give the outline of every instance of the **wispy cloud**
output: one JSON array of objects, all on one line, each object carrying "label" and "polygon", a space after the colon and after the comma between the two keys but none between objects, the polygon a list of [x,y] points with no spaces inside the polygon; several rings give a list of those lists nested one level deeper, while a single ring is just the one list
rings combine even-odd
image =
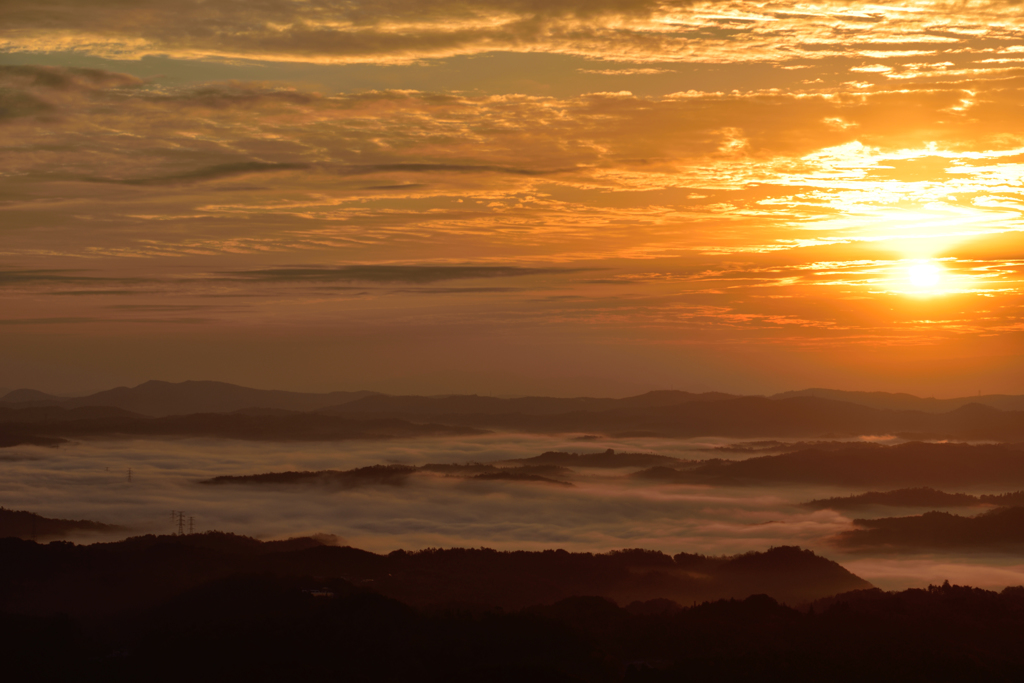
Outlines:
[{"label": "wispy cloud", "polygon": [[153,281],[145,278],[133,278],[113,277],[94,274],[95,271],[72,269],[7,269],[0,267],[0,287],[6,286],[11,287],[40,284],[85,285],[118,284],[122,285],[149,282]]},{"label": "wispy cloud", "polygon": [[[453,280],[503,278],[559,274],[578,272],[579,269],[537,268],[513,266],[477,265],[349,265],[345,266],[313,268],[276,268],[248,271],[225,272],[220,274],[223,278],[275,283],[316,283],[361,282],[427,284]],[[489,291],[500,291],[490,287]]]},{"label": "wispy cloud", "polygon": [[[554,0],[550,2],[511,0],[354,2],[273,0],[244,8],[227,0],[187,0],[170,7],[152,0],[130,3],[19,0],[5,3],[0,20],[9,31],[0,44],[7,50],[34,51],[75,50],[116,58],[168,55],[181,58],[253,59],[317,63],[360,62],[409,63],[418,60],[494,51],[544,51],[626,61],[787,61],[797,58],[821,59],[842,51],[856,51],[867,57],[930,55],[957,40],[1010,37],[1020,6],[1011,2],[991,2],[960,6],[954,14],[942,3],[919,3],[913,6],[828,2],[763,6],[740,2],[695,3],[690,1]],[[1000,30],[982,34],[977,26],[998,17]]]},{"label": "wispy cloud", "polygon": [[90,324],[120,324],[124,323],[131,324],[202,324],[212,322],[212,319],[202,318],[111,318],[89,317],[53,317],[49,318],[30,318],[0,319],[0,325],[7,326],[65,325]]},{"label": "wispy cloud", "polygon": [[116,57],[127,73],[56,66],[0,67],[0,210],[4,213],[0,279],[7,320],[110,318],[112,296],[151,306],[190,306],[213,297],[246,297],[253,306],[218,310],[212,327],[225,334],[235,325],[289,325],[306,330],[337,324],[445,329],[458,325],[559,345],[566,338],[644,348],[615,358],[654,357],[651,348],[700,348],[709,355],[732,343],[770,356],[839,347],[931,348],[935,358],[974,358],[991,368],[1020,344],[1024,155],[1018,112],[1024,85],[1024,10],[1019,4],[975,3],[953,9],[943,4],[794,3],[525,0],[344,2],[271,0],[246,7],[224,0],[180,4],[14,0],[0,6],[0,48],[15,61],[104,65],[96,56]]}]

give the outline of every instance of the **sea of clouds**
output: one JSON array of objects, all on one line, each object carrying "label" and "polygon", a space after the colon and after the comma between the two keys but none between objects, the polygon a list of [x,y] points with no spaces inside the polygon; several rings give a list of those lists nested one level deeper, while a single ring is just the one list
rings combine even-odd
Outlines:
[{"label": "sea of clouds", "polygon": [[[267,539],[330,533],[341,543],[377,552],[430,547],[488,547],[507,550],[559,548],[597,552],[627,548],[722,555],[796,544],[835,560],[880,587],[895,589],[949,581],[992,588],[1024,584],[1024,563],[1009,555],[850,555],[839,551],[828,539],[852,527],[853,513],[801,508],[799,502],[863,491],[819,486],[765,487],[719,487],[657,483],[628,477],[634,469],[576,468],[570,487],[541,482],[472,480],[421,471],[399,485],[371,485],[345,489],[314,485],[203,485],[199,481],[222,475],[330,469],[341,470],[380,464],[489,463],[534,456],[548,450],[653,452],[682,458],[743,457],[707,450],[727,440],[614,439],[582,443],[559,437],[489,434],[484,436],[328,443],[270,443],[203,439],[73,441],[58,448],[18,447],[0,451],[0,505],[56,518],[93,520],[128,528],[120,534],[70,536],[75,542],[91,542],[147,533],[172,533],[178,530],[170,511],[179,511],[194,522],[196,531],[221,530]],[[902,509],[888,514],[914,514],[924,510]]]}]

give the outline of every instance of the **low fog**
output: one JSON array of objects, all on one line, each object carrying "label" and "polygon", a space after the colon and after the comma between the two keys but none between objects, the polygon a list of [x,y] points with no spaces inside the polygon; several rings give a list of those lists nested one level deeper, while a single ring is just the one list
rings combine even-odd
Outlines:
[{"label": "low fog", "polygon": [[[488,481],[419,470],[399,483],[342,488],[312,485],[252,484],[204,485],[199,482],[215,477],[291,471],[344,470],[382,464],[493,463],[533,457],[550,450],[590,453],[611,449],[694,459],[717,457],[744,459],[750,454],[708,450],[735,442],[722,439],[674,440],[644,438],[579,442],[566,438],[501,434],[453,438],[333,443],[259,443],[201,439],[80,441],[54,448],[21,446],[0,451],[6,475],[0,484],[3,507],[55,518],[93,520],[128,528],[116,536],[79,533],[68,540],[92,542],[139,534],[176,532],[172,509],[194,520],[195,531],[222,530],[268,539],[317,534],[335,535],[336,542],[377,552],[430,547],[482,547],[532,550],[550,548],[596,552],[637,547],[673,553],[734,554],[781,545],[800,545],[837,561],[881,588],[896,589],[950,581],[992,588],[1024,583],[1024,564],[1013,553],[897,553],[845,550],[835,539],[854,529],[853,518],[914,515],[933,509],[835,510],[800,506],[807,501],[863,493],[866,489],[811,485],[721,486],[666,483],[628,476],[641,468],[573,467],[569,487],[541,481]],[[958,515],[974,515],[992,507],[948,508]]]}]

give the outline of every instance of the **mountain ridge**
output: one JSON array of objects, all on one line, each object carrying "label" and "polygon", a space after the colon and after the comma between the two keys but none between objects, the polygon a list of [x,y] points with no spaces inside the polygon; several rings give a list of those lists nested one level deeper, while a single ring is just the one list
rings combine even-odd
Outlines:
[{"label": "mountain ridge", "polygon": [[789,391],[775,394],[769,397],[775,399],[782,399],[806,396],[842,401],[880,409],[903,410],[916,410],[924,412],[949,412],[972,403],[983,405],[1005,411],[1009,410],[1016,411],[1024,410],[1024,395],[991,394],[944,399],[920,397],[906,393],[851,391],[820,388],[811,388],[803,390]]},{"label": "mountain ridge", "polygon": [[309,412],[321,408],[338,405],[374,394],[369,391],[338,391],[318,394],[277,390],[254,389],[228,383],[202,380],[189,380],[177,383],[150,380],[134,387],[118,387],[81,397],[61,398],[28,389],[15,390],[0,398],[0,404],[15,404],[28,407],[58,406],[68,408],[99,406],[119,408],[151,417],[161,417],[199,413],[228,413],[250,408],[294,410]]},{"label": "mountain ridge", "polygon": [[176,383],[157,380],[150,380],[133,387],[121,386],[84,396],[66,398],[31,389],[17,389],[0,396],[0,406],[24,408],[54,406],[73,408],[102,406],[116,408],[152,417],[201,413],[225,413],[252,410],[372,414],[379,417],[401,417],[458,414],[489,415],[554,415],[603,412],[613,410],[659,410],[681,405],[761,398],[778,401],[806,398],[829,400],[880,410],[910,410],[928,413],[948,413],[973,403],[1004,411],[1024,411],[1024,395],[993,394],[946,399],[924,398],[904,393],[850,391],[818,388],[784,392],[765,397],[712,392],[695,393],[670,389],[656,390],[621,398],[528,396],[505,398],[474,394],[454,394],[433,396],[411,395],[393,395],[367,390],[314,393],[252,388],[218,381],[190,380]]},{"label": "mountain ridge", "polygon": [[890,435],[906,440],[934,440],[1024,442],[1024,412],[1011,412],[971,403],[945,414],[886,410],[814,397],[775,399],[760,397],[738,397],[725,399],[697,400],[664,406],[625,407],[620,409],[563,413],[444,413],[407,411],[290,411],[262,409],[217,413],[172,414],[156,418],[111,407],[95,406],[72,407],[0,404],[0,438],[31,437],[188,436],[221,437],[254,440],[331,440],[406,435],[466,435],[494,431],[540,434],[602,434],[609,438],[663,437],[668,438],[724,437],[733,438],[845,439],[874,435]]}]

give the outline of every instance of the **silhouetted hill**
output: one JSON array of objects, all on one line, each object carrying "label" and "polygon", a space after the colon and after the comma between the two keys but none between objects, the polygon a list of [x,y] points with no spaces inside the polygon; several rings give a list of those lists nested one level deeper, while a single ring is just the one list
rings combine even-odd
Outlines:
[{"label": "silhouetted hill", "polygon": [[527,397],[506,399],[474,395],[440,396],[391,396],[364,391],[317,394],[252,389],[219,382],[192,381],[177,383],[150,381],[133,388],[121,387],[84,397],[62,399],[29,390],[13,391],[0,407],[15,408],[55,408],[110,407],[152,417],[232,412],[252,416],[287,417],[288,411],[373,419],[384,418],[476,428],[545,433],[578,433],[619,437],[651,436],[672,437],[718,436],[744,438],[829,438],[891,433],[917,438],[1024,441],[1024,397],[975,397],[945,401],[892,394],[814,390],[784,393],[772,398],[731,395],[713,392],[697,394],[680,391],[655,391],[623,399]]},{"label": "silhouetted hill", "polygon": [[247,408],[259,408],[307,411],[341,404],[374,394],[367,391],[346,392],[342,391],[319,394],[255,389],[215,381],[189,381],[174,383],[152,380],[134,387],[120,387],[81,397],[62,399],[30,390],[19,390],[0,399],[0,403],[36,403],[40,405],[57,405],[68,408],[91,406],[110,406],[149,416],[182,415],[196,413],[225,413]]},{"label": "silhouetted hill", "polygon": [[698,574],[685,554],[683,564],[657,551],[627,550],[604,554],[570,553],[562,550],[501,552],[487,549],[435,549],[379,555],[351,548],[323,545],[309,538],[271,545],[230,534],[212,533],[181,536],[147,536],[85,546],[56,542],[44,546],[15,539],[0,540],[0,609],[41,615],[61,610],[73,614],[109,613],[152,605],[199,584],[243,571],[295,577],[316,576],[318,580],[341,579],[413,605],[471,604],[490,608],[517,609],[582,594],[603,596],[626,604],[663,597],[682,603],[768,592],[789,603],[804,603],[841,592],[871,586],[830,560],[793,548],[780,548],[728,558],[709,558]]},{"label": "silhouetted hill", "polygon": [[837,497],[807,502],[801,505],[817,509],[849,509],[877,505],[897,507],[951,507],[989,505],[1008,507],[1024,507],[1024,491],[1011,492],[1000,494],[987,494],[973,495],[962,493],[947,493],[927,487],[918,487],[885,492],[872,492],[846,497]]},{"label": "silhouetted hill", "polygon": [[[15,539],[0,539],[0,656],[7,678],[20,681],[175,682],[337,681],[568,681],[587,682],[743,681],[928,683],[962,681],[1016,681],[1024,677],[1024,586],[997,592],[948,584],[888,593],[850,579],[837,565],[793,547],[726,558],[629,550],[597,555],[559,551],[523,552],[454,549],[377,554],[300,539],[270,543],[214,532],[187,536],[146,536],[115,543],[80,546],[59,542],[44,545]],[[830,574],[854,587],[819,597],[800,611],[762,593],[722,600],[637,599],[624,608],[608,597],[609,591],[587,592],[625,582],[642,594],[657,593],[666,574],[696,572],[712,582],[750,575],[777,576],[794,584]]]},{"label": "silhouetted hill", "polygon": [[68,409],[60,407],[0,408],[0,434],[23,439],[30,437],[99,437],[141,436],[212,437],[253,440],[284,441],[326,441],[352,439],[380,439],[427,436],[453,436],[482,433],[476,428],[433,424],[416,424],[403,420],[387,418],[349,419],[338,416],[303,412],[280,412],[272,414],[249,414],[244,412],[179,415],[156,418],[131,414],[121,409],[97,406]]},{"label": "silhouetted hill", "polygon": [[749,441],[704,449],[710,452],[745,454],[760,454],[803,451],[808,450],[830,451],[835,450],[842,450],[848,448],[851,444],[850,440],[806,441],[791,441],[785,442],[773,440],[765,440],[761,441]]},{"label": "silhouetted hill", "polygon": [[[675,681],[680,680],[907,681],[1015,680],[1024,670],[1019,634],[1024,628],[1024,589],[1007,589],[1001,593],[948,585],[888,594],[865,586],[816,600],[811,611],[798,611],[765,594],[693,604],[654,598],[623,608],[599,594],[573,593],[511,612],[464,603],[418,609],[391,597],[363,575],[399,572],[414,592],[458,583],[489,568],[496,592],[504,588],[512,569],[530,569],[519,581],[571,576],[570,571],[600,565],[605,573],[624,567],[640,571],[639,582],[654,569],[672,567],[673,559],[645,550],[593,556],[559,552],[523,553],[454,550],[376,555],[352,549],[312,546],[288,551],[226,534],[205,534],[199,537],[144,537],[123,543],[83,546],[0,540],[0,654],[6,671],[25,681],[93,680],[117,683],[138,680],[142,671],[147,681],[394,680],[455,681]],[[778,549],[721,562],[785,569],[805,551]],[[344,566],[353,572],[348,578],[301,572],[296,560],[317,571]]]},{"label": "silhouetted hill", "polygon": [[0,506],[0,538],[9,537],[28,539],[61,538],[73,532],[117,532],[126,531],[125,527],[100,523],[88,520],[71,520],[47,518],[31,512],[10,510]]},{"label": "silhouetted hill", "polygon": [[574,486],[571,482],[554,479],[543,475],[514,471],[513,467],[508,469],[495,472],[488,472],[472,475],[471,478],[476,480],[497,481],[506,481],[553,484],[566,487]]},{"label": "silhouetted hill", "polygon": [[399,465],[377,465],[344,471],[334,470],[310,471],[293,471],[244,475],[224,475],[201,481],[200,484],[213,485],[239,484],[244,485],[277,485],[314,484],[342,489],[368,485],[389,485],[396,486],[404,484],[409,475],[417,471],[415,467]]},{"label": "silhouetted hill", "polygon": [[414,415],[423,416],[453,413],[486,414],[555,414],[578,411],[600,411],[621,408],[641,408],[671,405],[689,402],[723,400],[732,396],[715,392],[697,394],[681,391],[653,391],[642,395],[620,399],[529,397],[506,399],[478,395],[428,396],[390,396],[368,391],[309,393],[254,389],[215,381],[188,381],[175,383],[152,380],[134,387],[120,387],[81,397],[63,398],[28,389],[15,390],[0,398],[0,404],[58,405],[69,408],[85,406],[110,406],[149,416],[161,416],[197,413],[233,412],[245,409],[257,409],[372,414],[378,416]]},{"label": "silhouetted hill", "polygon": [[139,416],[116,408],[100,407],[92,407],[69,410],[58,407],[35,407],[13,408],[0,406],[0,448],[27,445],[55,447],[67,441],[53,434],[64,427],[70,432],[80,428],[90,429],[99,424],[106,424],[111,420],[130,420]]},{"label": "silhouetted hill", "polygon": [[653,391],[637,396],[619,399],[605,398],[562,398],[540,397],[502,398],[474,395],[459,395],[439,397],[372,395],[323,410],[332,413],[357,413],[392,416],[501,415],[556,415],[579,412],[602,412],[614,410],[638,410],[698,402],[711,402],[734,398],[730,395],[714,392],[695,394],[683,391]]},{"label": "silhouetted hill", "polygon": [[[390,553],[385,559],[362,557],[358,565],[346,564],[346,576],[358,578],[382,593],[414,605],[443,604],[473,604],[513,609],[553,601],[578,594],[599,595],[627,604],[636,600],[667,598],[683,603],[723,597],[741,597],[770,590],[773,594],[792,603],[808,602],[812,594],[822,596],[844,590],[838,586],[867,587],[867,583],[833,562],[819,557],[794,557],[792,549],[776,549],[737,558],[714,558],[698,576],[678,565],[672,557],[656,551],[626,550],[604,554],[570,553],[561,550],[537,552],[502,552],[485,549],[453,549]],[[338,549],[324,548],[307,551],[310,559],[316,558],[316,571],[319,576],[345,554]],[[789,570],[779,570],[779,565],[786,565]]]},{"label": "silhouetted hill", "polygon": [[1005,507],[991,510],[972,517],[965,517],[944,512],[930,512],[917,516],[876,519],[858,519],[853,522],[861,528],[839,534],[833,539],[837,545],[848,550],[880,552],[887,551],[893,552],[953,550],[997,550],[1024,553],[1024,507]]},{"label": "silhouetted hill", "polygon": [[75,423],[86,423],[94,421],[117,420],[127,420],[143,418],[141,415],[117,408],[102,406],[94,406],[69,409],[57,406],[36,406],[15,408],[0,406],[0,423],[5,425],[20,424],[34,425],[40,424]]},{"label": "silhouetted hill", "polygon": [[814,397],[846,402],[884,410],[906,410],[943,413],[974,403],[1005,411],[1024,411],[1024,395],[982,395],[947,399],[923,398],[904,393],[870,392],[847,391],[821,388],[813,388],[804,390],[783,392],[772,396],[773,400],[800,397]]},{"label": "silhouetted hill", "polygon": [[553,465],[579,467],[612,468],[648,467],[656,465],[678,465],[686,462],[677,458],[649,453],[639,453],[617,452],[612,449],[608,449],[604,452],[584,454],[550,451],[534,457],[510,460],[506,462],[522,463],[526,465]]},{"label": "silhouetted hill", "polygon": [[788,483],[823,484],[854,487],[883,485],[949,487],[1024,485],[1024,450],[1003,445],[975,445],[952,443],[926,443],[913,442],[892,446],[864,443],[833,451],[811,450],[739,460],[705,460],[680,468],[656,467],[634,473],[635,477],[657,481],[693,484],[698,483],[718,485],[772,485]]},{"label": "silhouetted hill", "polygon": [[0,448],[5,448],[26,445],[52,447],[56,447],[68,441],[60,438],[6,433],[0,427]]},{"label": "silhouetted hill", "polygon": [[499,467],[494,465],[474,464],[429,464],[418,467],[391,464],[393,465],[377,465],[347,470],[295,471],[266,473],[247,475],[224,475],[198,482],[207,485],[314,485],[330,488],[347,489],[360,486],[377,485],[401,486],[405,484],[410,476],[418,472],[440,473],[446,476],[478,480],[548,483],[569,486],[573,484],[552,477],[572,475],[569,469],[552,466]]},{"label": "silhouetted hill", "polygon": [[835,497],[827,499],[817,499],[802,504],[802,506],[817,509],[851,509],[877,505],[899,507],[956,507],[981,505],[983,501],[980,497],[962,493],[947,493],[928,487],[908,488],[885,492],[871,492],[845,497]]},{"label": "silhouetted hill", "polygon": [[[945,413],[916,410],[889,410],[813,396],[783,398],[739,397],[716,393],[694,394],[678,391],[659,391],[622,399],[528,397],[509,399],[480,396],[389,396],[367,392],[338,392],[319,394],[258,390],[217,382],[192,382],[172,383],[152,381],[133,388],[123,387],[80,398],[0,402],[0,411],[22,410],[51,411],[61,409],[121,410],[138,415],[165,418],[230,413],[243,418],[273,418],[274,424],[305,419],[295,413],[312,413],[309,425],[330,425],[329,419],[389,419],[475,429],[492,429],[550,434],[572,433],[623,438],[649,436],[681,438],[711,436],[753,439],[830,439],[885,434],[922,439],[1024,441],[1024,412],[999,410],[972,401]],[[240,437],[225,421],[223,429],[233,433],[232,438],[264,438],[259,436]],[[186,429],[198,426],[179,423],[176,428]]]},{"label": "silhouetted hill", "polygon": [[569,477],[573,475],[573,470],[562,466],[546,464],[532,464],[509,466],[508,463],[520,461],[507,461],[501,465],[477,463],[459,464],[461,463],[441,464],[433,463],[424,465],[417,468],[422,471],[441,473],[461,476],[465,475],[488,474],[500,472],[512,472],[550,477]]},{"label": "silhouetted hill", "polygon": [[[682,437],[718,436],[740,438],[833,438],[886,434],[918,438],[1014,441],[1024,440],[1024,413],[1002,411],[974,404],[943,414],[914,411],[880,410],[850,403],[811,397],[772,399],[757,397],[726,398],[640,407],[627,406],[603,411],[580,411],[550,414],[461,412],[430,413],[438,423],[533,433],[568,433],[601,434],[621,438],[647,436]],[[416,410],[391,410],[376,412],[368,410],[359,410],[364,415],[388,416],[415,421],[424,415]],[[351,403],[350,407],[386,404],[389,397],[375,397]]]},{"label": "silhouetted hill", "polygon": [[999,506],[1014,507],[1024,507],[1024,491],[1018,491],[999,494],[982,494],[978,496],[980,502]]},{"label": "silhouetted hill", "polygon": [[962,681],[1016,681],[1024,671],[1024,654],[1018,639],[1024,627],[1024,589],[1009,588],[1000,593],[947,584],[895,593],[864,589],[816,602],[813,611],[800,612],[763,594],[684,607],[660,599],[623,608],[599,596],[579,595],[512,613],[467,609],[416,609],[340,580],[262,574],[234,575],[202,583],[152,607],[110,617],[98,628],[88,620],[60,615],[38,617],[0,613],[0,654],[7,672],[28,672],[18,680],[45,681],[83,680],[110,683],[144,680],[160,683],[182,681],[344,681],[506,682],[651,683],[669,681],[739,681],[927,683]]},{"label": "silhouetted hill", "polygon": [[18,389],[7,393],[0,397],[0,403],[17,403],[59,401],[63,399],[54,395],[47,394],[43,392],[31,389]]}]

